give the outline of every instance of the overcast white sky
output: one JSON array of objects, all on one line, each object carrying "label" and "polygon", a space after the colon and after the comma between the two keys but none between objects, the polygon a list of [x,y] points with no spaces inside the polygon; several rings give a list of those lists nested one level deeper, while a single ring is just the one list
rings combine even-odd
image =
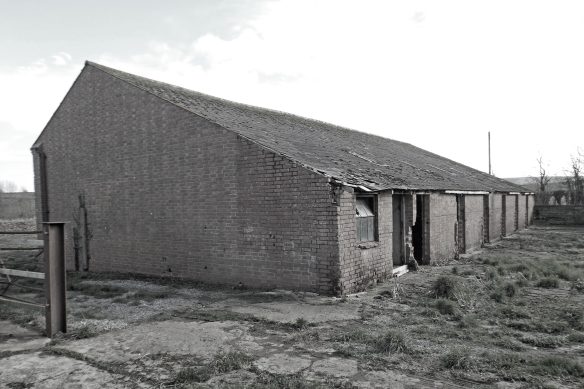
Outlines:
[{"label": "overcast white sky", "polygon": [[492,133],[493,171],[499,177],[536,175],[536,159],[541,153],[551,174],[563,174],[578,146],[584,151],[584,1],[526,1],[302,1],[296,0],[122,1],[102,0],[98,2],[0,0],[0,180],[12,181],[32,191],[33,185],[30,147],[70,87],[87,59],[123,70],[236,101],[291,112],[410,143],[484,171],[488,170],[487,131]]}]

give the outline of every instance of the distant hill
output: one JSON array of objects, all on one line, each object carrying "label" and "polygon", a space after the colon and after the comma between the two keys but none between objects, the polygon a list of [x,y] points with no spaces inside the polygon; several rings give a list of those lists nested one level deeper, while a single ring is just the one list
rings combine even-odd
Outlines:
[{"label": "distant hill", "polygon": [[[503,178],[506,180],[518,185],[520,185],[532,191],[537,192],[538,186],[536,182],[538,178],[532,177],[515,177],[513,178]],[[567,190],[565,183],[566,177],[560,176],[552,176],[548,185],[547,192],[552,192],[558,190]]]}]

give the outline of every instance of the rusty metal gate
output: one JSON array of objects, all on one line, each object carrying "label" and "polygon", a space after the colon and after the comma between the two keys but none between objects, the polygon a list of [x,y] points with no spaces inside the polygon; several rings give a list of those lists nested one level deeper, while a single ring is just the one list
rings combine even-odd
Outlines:
[{"label": "rusty metal gate", "polygon": [[[43,231],[0,231],[0,235],[28,235],[43,234],[43,246],[31,247],[0,247],[0,302],[13,303],[36,308],[44,309],[46,321],[46,335],[52,337],[59,332],[66,332],[66,280],[64,258],[64,223],[43,223]],[[22,290],[40,293],[44,292],[45,302],[41,303],[11,295],[14,290]],[[3,253],[15,251],[37,251],[32,260],[19,258],[3,259]],[[20,282],[24,279],[44,280],[44,287]],[[43,271],[32,271],[31,268],[42,267]],[[35,264],[35,260],[40,262]]]}]

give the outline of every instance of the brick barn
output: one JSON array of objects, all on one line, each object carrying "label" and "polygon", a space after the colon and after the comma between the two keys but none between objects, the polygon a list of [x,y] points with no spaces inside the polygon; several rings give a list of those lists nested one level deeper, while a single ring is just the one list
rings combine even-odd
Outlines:
[{"label": "brick barn", "polygon": [[421,264],[454,257],[527,226],[531,220],[534,198],[526,189],[411,145],[285,113],[235,103],[88,62],[32,148],[34,159],[37,221],[66,221],[66,256],[69,269],[139,273],[151,275],[184,277],[213,283],[240,284],[252,287],[274,287],[337,294],[355,292],[402,269],[411,255]]}]

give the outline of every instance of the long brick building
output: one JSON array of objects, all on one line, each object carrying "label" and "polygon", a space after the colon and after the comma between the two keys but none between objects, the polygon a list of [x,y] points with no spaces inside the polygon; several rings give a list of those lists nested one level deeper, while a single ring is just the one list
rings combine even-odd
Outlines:
[{"label": "long brick building", "polygon": [[336,294],[357,291],[400,270],[414,256],[421,265],[460,254],[528,226],[532,218],[533,196],[526,189],[421,149],[404,143],[285,113],[235,103],[88,62],[32,148],[34,160],[38,221],[66,221],[66,255],[68,267],[101,271],[133,272],[153,275],[185,277],[209,282],[295,289]]}]

